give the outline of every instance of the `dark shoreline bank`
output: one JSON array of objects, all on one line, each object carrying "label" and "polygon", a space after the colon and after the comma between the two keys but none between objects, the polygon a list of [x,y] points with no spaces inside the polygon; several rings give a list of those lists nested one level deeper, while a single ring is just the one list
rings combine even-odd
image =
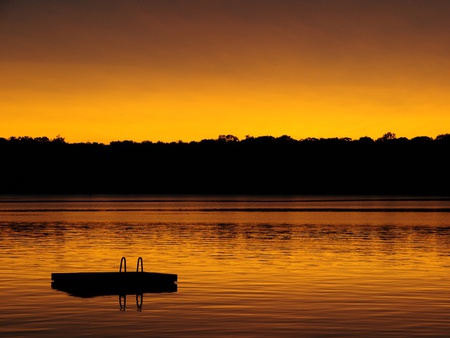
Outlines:
[{"label": "dark shoreline bank", "polygon": [[23,138],[0,139],[0,195],[44,194],[75,194],[88,195],[111,194],[196,195],[318,195],[355,195],[450,196],[450,183],[448,159],[450,152],[450,135],[446,134],[434,139],[423,137],[411,139],[381,138],[375,141],[369,138],[362,138],[358,140],[342,139],[309,139],[298,141],[285,136],[278,138],[269,137],[249,138],[241,141],[231,138],[222,138],[189,143],[113,142],[108,145],[93,143],[70,144],[59,138],[54,140]]}]

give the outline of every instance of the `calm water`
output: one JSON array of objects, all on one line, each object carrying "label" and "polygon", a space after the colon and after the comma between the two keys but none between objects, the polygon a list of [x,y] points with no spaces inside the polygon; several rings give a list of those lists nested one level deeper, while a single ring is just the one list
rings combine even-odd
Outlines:
[{"label": "calm water", "polygon": [[[81,197],[12,198],[3,197],[0,201],[0,336],[87,336],[220,337],[227,336],[250,337],[381,337],[448,336],[450,331],[450,200],[427,200],[335,198],[268,198],[236,197],[232,198],[168,197]],[[129,295],[119,303],[119,296],[79,298],[51,288],[51,272],[117,271],[121,256],[127,257],[128,268],[133,269],[139,256],[144,257],[144,270],[179,274],[178,291],[173,293],[150,293],[143,296],[142,309],[138,309],[135,296]]]}]

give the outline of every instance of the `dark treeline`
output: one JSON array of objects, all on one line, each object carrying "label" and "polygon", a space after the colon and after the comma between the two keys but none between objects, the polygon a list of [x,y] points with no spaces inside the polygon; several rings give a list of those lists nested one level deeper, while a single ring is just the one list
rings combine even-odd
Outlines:
[{"label": "dark treeline", "polygon": [[0,194],[357,194],[384,195],[388,194],[405,195],[450,195],[449,163],[450,145],[450,133],[436,137],[397,138],[392,132],[376,140],[366,137],[355,140],[345,138],[296,140],[286,136],[276,138],[271,136],[248,137],[241,141],[231,135],[222,135],[217,139],[186,143],[182,142],[164,143],[121,141],[112,142],[108,145],[97,143],[68,143],[60,136],[54,139],[22,137],[0,138]]}]

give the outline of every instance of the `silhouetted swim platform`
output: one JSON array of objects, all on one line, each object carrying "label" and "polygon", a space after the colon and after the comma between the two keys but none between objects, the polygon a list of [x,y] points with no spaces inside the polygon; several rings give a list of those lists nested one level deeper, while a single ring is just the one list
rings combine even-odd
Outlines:
[{"label": "silhouetted swim platform", "polygon": [[136,272],[126,272],[126,260],[123,256],[120,263],[119,272],[92,272],[70,273],[51,273],[52,283],[52,288],[57,290],[66,292],[73,296],[84,297],[90,297],[106,295],[121,295],[150,293],[173,292],[177,292],[177,274],[171,274],[152,272],[143,272],[143,261],[140,256],[137,262]]}]

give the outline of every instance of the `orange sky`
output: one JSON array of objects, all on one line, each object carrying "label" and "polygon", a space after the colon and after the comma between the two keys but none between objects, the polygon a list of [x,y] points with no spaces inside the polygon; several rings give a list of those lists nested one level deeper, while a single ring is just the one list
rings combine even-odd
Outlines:
[{"label": "orange sky", "polygon": [[0,137],[21,136],[64,136],[68,142],[109,142],[115,140],[187,141],[215,138],[220,134],[233,134],[239,137],[268,135],[280,136],[285,134],[297,139],[309,137],[381,137],[387,130],[406,137],[425,135],[433,137],[450,131],[450,1],[434,0],[154,0],[147,1],[41,0],[0,1]]}]

